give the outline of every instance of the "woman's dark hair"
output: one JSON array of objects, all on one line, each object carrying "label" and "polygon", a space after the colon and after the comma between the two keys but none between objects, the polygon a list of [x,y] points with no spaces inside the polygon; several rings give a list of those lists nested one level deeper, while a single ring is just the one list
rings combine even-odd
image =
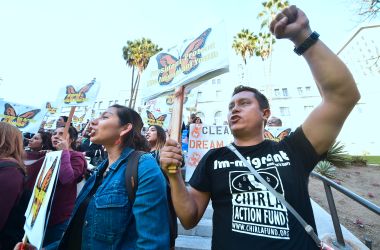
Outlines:
[{"label": "woman's dark hair", "polygon": [[122,140],[124,146],[130,147],[136,150],[145,151],[149,151],[149,146],[146,138],[142,136],[141,131],[144,125],[141,116],[137,112],[130,108],[120,105],[116,104],[109,107],[117,108],[117,115],[120,121],[120,125],[123,126],[129,123],[133,124],[132,125],[132,129]]},{"label": "woman's dark hair", "polygon": [[161,126],[157,125],[152,125],[149,127],[155,127],[156,131],[157,131],[157,135],[156,148],[159,150],[163,147],[166,141],[166,133],[165,131]]},{"label": "woman's dark hair", "polygon": [[64,120],[65,124],[68,120],[68,116],[59,116]]},{"label": "woman's dark hair", "polygon": [[76,129],[72,126],[70,126],[68,132],[69,136],[72,141],[71,145],[70,143],[71,148],[75,150],[77,149],[76,145],[76,141],[78,137],[78,133]]},{"label": "woman's dark hair", "polygon": [[42,148],[40,149],[45,150],[52,150],[54,149],[52,144],[51,139],[52,134],[48,132],[46,132],[40,131],[39,133],[41,137],[42,141]]}]

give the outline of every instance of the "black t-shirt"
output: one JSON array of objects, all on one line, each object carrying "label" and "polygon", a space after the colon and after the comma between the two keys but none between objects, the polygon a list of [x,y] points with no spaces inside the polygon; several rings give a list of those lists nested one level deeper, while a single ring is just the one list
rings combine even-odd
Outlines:
[{"label": "black t-shirt", "polygon": [[[190,185],[197,190],[211,193],[212,206],[214,210],[213,219],[213,226],[212,249],[318,249],[315,243],[291,213],[287,211],[286,207],[259,182],[255,178],[236,155],[226,147],[210,150],[199,163],[190,181]],[[279,142],[265,140],[258,145],[242,147],[235,146],[238,150],[276,191],[284,195],[286,199],[304,219],[310,225],[316,230],[313,213],[309,197],[307,185],[309,174],[320,159],[300,127],[291,135]]]}]

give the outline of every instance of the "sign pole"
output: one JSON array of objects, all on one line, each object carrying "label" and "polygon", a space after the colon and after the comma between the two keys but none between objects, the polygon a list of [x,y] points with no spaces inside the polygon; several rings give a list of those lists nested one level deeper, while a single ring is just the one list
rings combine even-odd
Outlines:
[{"label": "sign pole", "polygon": [[64,132],[63,137],[66,138],[68,133],[68,132],[72,119],[73,116],[76,108],[77,107],[73,106],[70,111],[67,122],[66,123],[64,128]]},{"label": "sign pole", "polygon": [[[170,138],[179,142],[181,141],[182,116],[183,110],[184,91],[185,87],[184,86],[180,86],[175,89],[175,97],[173,105],[173,109],[171,121],[171,125]],[[169,173],[176,173],[177,169],[177,166],[170,166],[168,167]]]}]

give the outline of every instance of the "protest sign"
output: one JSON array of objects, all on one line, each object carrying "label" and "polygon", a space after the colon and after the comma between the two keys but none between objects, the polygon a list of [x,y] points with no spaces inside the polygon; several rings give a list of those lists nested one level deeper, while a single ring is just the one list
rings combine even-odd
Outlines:
[{"label": "protest sign", "polygon": [[273,127],[267,126],[264,131],[264,138],[267,139],[272,140],[277,142],[283,139],[291,133],[291,128],[283,127]]},{"label": "protest sign", "polygon": [[188,152],[185,159],[186,167],[186,181],[190,180],[191,177],[194,171],[202,157],[206,154],[208,150],[225,146],[232,142],[233,138],[230,130],[227,125],[220,125],[222,126],[214,125],[209,126],[202,124],[191,124],[188,145]]},{"label": "protest sign", "polygon": [[6,122],[15,126],[23,132],[35,133],[38,132],[41,123],[44,117],[46,112],[46,108],[38,108],[4,101],[0,101],[0,121]]},{"label": "protest sign", "polygon": [[59,105],[63,107],[77,107],[92,106],[93,102],[96,100],[98,93],[100,89],[100,85],[95,78],[89,83],[85,84],[67,85],[60,89],[57,100]]},{"label": "protest sign", "polygon": [[51,206],[58,177],[59,170],[62,151],[54,151],[46,154],[45,158],[37,178],[29,204],[25,214],[26,219],[24,227],[25,233],[30,243],[40,249],[41,249],[49,218]]},{"label": "protest sign", "polygon": [[[143,87],[141,93],[143,99],[148,100],[169,91],[173,91],[177,87],[183,86],[193,82],[203,77],[203,82],[207,80],[204,76],[208,74],[219,70],[228,68],[228,48],[224,23],[205,29],[202,33],[185,40],[168,50],[162,51],[151,57],[147,67],[142,75],[141,82]],[[209,79],[216,75],[211,74]],[[222,71],[226,72],[227,70]]]}]

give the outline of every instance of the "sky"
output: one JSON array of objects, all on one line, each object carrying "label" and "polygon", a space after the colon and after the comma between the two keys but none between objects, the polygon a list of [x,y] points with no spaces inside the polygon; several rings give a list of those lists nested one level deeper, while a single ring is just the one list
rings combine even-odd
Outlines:
[{"label": "sky", "polygon": [[[198,0],[186,1],[164,0],[160,1],[148,0],[131,1],[127,0],[68,0],[64,1],[48,0],[0,0],[0,87],[0,97],[8,101],[37,106],[56,99],[58,89],[66,85],[87,83],[95,76],[102,86],[99,97],[114,96],[116,100],[121,96],[130,97],[128,92],[131,76],[131,72],[126,65],[122,55],[122,48],[127,41],[147,37],[164,49],[174,46],[186,38],[199,35],[204,29],[223,20],[226,25],[226,31],[230,47],[234,35],[243,28],[247,28],[257,33],[259,29],[259,22],[256,17],[261,8],[261,1],[247,0]],[[358,25],[358,20],[352,7],[353,0],[330,0],[308,1],[295,0],[289,2],[296,5],[306,13],[310,20],[311,27],[321,35],[321,39],[335,51],[340,47]],[[283,81],[284,77],[293,80],[291,76],[297,75],[299,82],[311,78],[304,61],[292,52],[293,46],[288,40],[277,41],[273,57],[273,81]],[[241,59],[231,50],[231,64],[241,63]],[[251,67],[253,73],[260,68],[254,61],[246,67]]]}]

